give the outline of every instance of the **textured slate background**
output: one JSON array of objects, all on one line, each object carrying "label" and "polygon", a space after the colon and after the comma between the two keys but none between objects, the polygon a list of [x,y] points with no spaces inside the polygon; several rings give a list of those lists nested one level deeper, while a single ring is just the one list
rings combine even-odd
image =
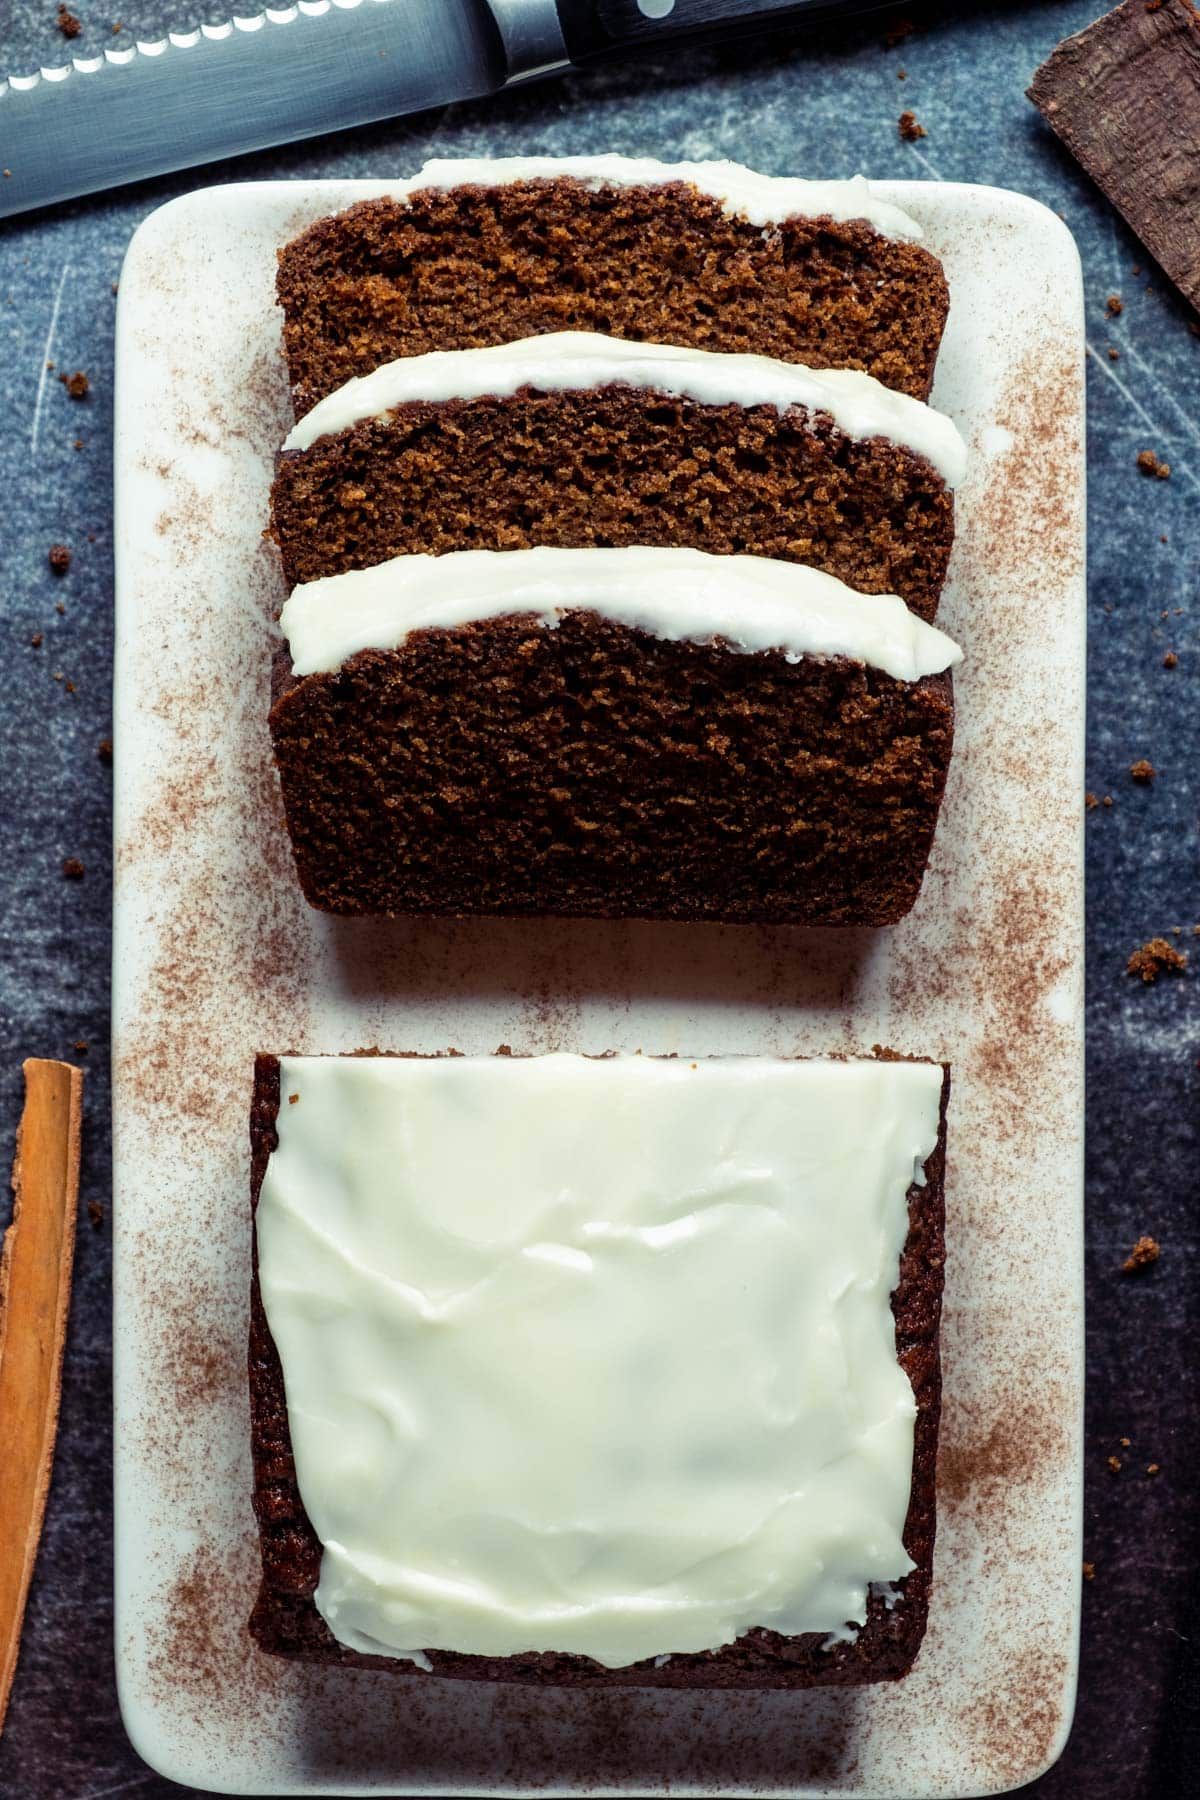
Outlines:
[{"label": "textured slate background", "polygon": [[[126,1742],[117,1714],[111,1649],[108,1007],[110,780],[96,747],[110,729],[112,290],[133,227],[160,202],[207,179],[410,173],[427,154],[613,149],[672,157],[732,156],[769,171],[995,182],[1031,194],[1063,212],[1084,254],[1089,340],[1090,708],[1088,786],[1114,803],[1089,813],[1088,1397],[1086,1547],[1096,1578],[1084,1588],[1084,1644],[1077,1726],[1063,1761],[1037,1787],[1044,1797],[1173,1796],[1197,1774],[1197,1682],[1188,1642],[1200,1613],[1197,1186],[1198,996],[1197,773],[1200,761],[1195,588],[1200,537],[1200,344],[1186,309],[1117,217],[1050,137],[1022,94],[1033,69],[1057,40],[1093,17],[1099,0],[912,10],[919,31],[887,50],[884,20],[681,54],[386,126],[70,206],[0,229],[0,1132],[7,1142],[19,1116],[22,1056],[76,1057],[88,1067],[80,1233],[57,1466],[9,1719],[0,1748],[0,1794],[7,1800],[78,1800],[179,1793],[145,1769]],[[155,32],[226,12],[194,0],[80,0],[81,51]],[[51,0],[0,0],[0,66],[17,73],[64,58]],[[1194,961],[1184,976],[1145,987],[1123,973],[1130,949],[1175,926]],[[1119,1273],[1128,1246],[1144,1230],[1161,1239],[1161,1261],[1134,1279]],[[1171,463],[1169,481],[1145,480],[1134,465],[1144,447]],[[916,145],[900,142],[895,120],[911,107],[929,131]],[[55,376],[82,367],[90,377],[89,398],[73,402]],[[1131,782],[1129,764],[1147,755],[1161,772],[1149,789]],[[48,547],[61,540],[74,554],[64,579],[49,572]],[[68,856],[85,862],[82,882],[62,878]],[[1119,318],[1105,312],[1111,292],[1124,300]],[[106,1209],[94,1228],[86,1203]]]}]

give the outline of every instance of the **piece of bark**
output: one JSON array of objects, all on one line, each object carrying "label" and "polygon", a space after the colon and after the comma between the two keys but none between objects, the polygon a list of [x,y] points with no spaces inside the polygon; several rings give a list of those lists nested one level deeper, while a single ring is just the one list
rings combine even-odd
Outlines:
[{"label": "piece of bark", "polygon": [[31,1059],[24,1062],[25,1104],[18,1132],[12,1179],[14,1194],[12,1218],[0,1252],[0,1726],[2,1730],[17,1659],[20,1631],[46,1504],[59,1410],[62,1357],[69,1302],[79,1172],[82,1071],[61,1062]]},{"label": "piece of bark", "polygon": [[1122,5],[1058,45],[1034,76],[1027,95],[1192,304],[1200,306],[1200,14],[1191,0],[1163,0],[1155,7],[1143,0],[1125,0]]}]

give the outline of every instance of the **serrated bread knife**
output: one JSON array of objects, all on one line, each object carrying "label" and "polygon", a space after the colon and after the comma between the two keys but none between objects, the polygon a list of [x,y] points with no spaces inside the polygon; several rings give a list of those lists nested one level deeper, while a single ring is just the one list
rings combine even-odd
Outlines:
[{"label": "serrated bread knife", "polygon": [[509,85],[638,49],[652,50],[695,35],[754,29],[872,7],[872,0],[301,0],[296,4],[71,61],[60,67],[0,78],[0,216],[275,145],[496,92]]}]

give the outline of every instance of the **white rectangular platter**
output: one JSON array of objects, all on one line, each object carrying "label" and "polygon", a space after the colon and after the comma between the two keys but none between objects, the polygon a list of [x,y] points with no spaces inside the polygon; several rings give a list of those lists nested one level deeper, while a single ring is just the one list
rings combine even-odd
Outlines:
[{"label": "white rectangular platter", "polygon": [[[1058,217],[1025,198],[986,188],[899,182],[881,190],[917,217],[949,276],[953,305],[933,399],[958,420],[972,453],[941,624],[962,643],[956,751],[932,865],[916,910],[884,933],[588,922],[331,920],[305,909],[284,835],[266,724],[272,620],[284,598],[274,550],[262,537],[273,458],[289,419],[273,285],[276,248],[311,221],[386,185],[272,182],[202,190],[158,210],[135,235],[121,278],[118,337],[114,1086],[117,1657],[123,1715],[138,1751],[161,1772],[203,1788],[250,1794],[889,1796],[981,1795],[1022,1785],[1054,1760],[1070,1726],[1077,1660],[1081,1501],[1082,1333],[1084,517],[1082,300],[1077,252]],[[867,1053],[876,1042],[953,1063],[938,1540],[930,1629],[915,1671],[898,1686],[800,1693],[559,1692],[291,1666],[256,1652],[244,1628],[257,1582],[245,1375],[249,1253],[247,1112],[255,1050],[496,1049],[523,1051]]]}]

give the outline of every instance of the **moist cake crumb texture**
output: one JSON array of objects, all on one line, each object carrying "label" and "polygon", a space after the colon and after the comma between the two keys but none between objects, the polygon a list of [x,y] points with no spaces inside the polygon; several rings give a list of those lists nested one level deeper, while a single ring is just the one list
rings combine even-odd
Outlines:
[{"label": "moist cake crumb texture", "polygon": [[593,187],[566,178],[419,191],[407,204],[369,199],[314,225],[280,252],[278,292],[297,416],[347,381],[394,357],[509,342],[541,332],[576,329],[719,350],[749,350],[814,366],[862,368],[893,388],[927,399],[950,298],[937,260],[918,244],[890,239],[863,223],[789,217],[768,230],[725,213],[717,201],[680,181],[640,188]]}]

